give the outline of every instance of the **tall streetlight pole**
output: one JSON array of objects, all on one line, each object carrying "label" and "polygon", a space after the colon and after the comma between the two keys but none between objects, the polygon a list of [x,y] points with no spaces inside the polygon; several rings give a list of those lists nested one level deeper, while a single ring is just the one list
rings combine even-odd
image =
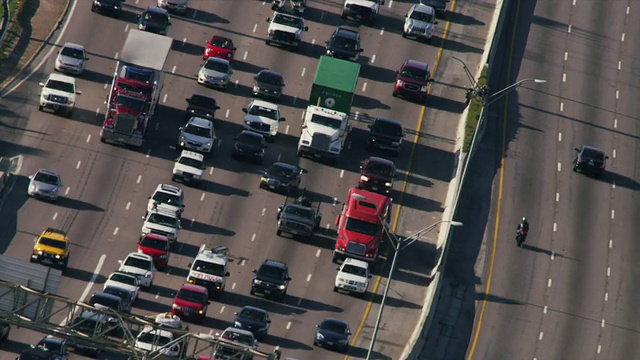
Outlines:
[{"label": "tall streetlight pole", "polygon": [[452,226],[463,226],[462,222],[450,220],[441,220],[435,223],[434,223],[429,226],[414,233],[405,239],[399,239],[388,230],[384,222],[382,222],[384,229],[391,241],[394,251],[391,267],[389,271],[387,283],[384,291],[371,340],[367,354],[366,360],[370,360],[373,350],[380,325],[381,319],[393,274],[398,254],[404,249],[420,239],[425,234],[434,229],[438,225],[442,223],[448,223]]},{"label": "tall streetlight pole", "polygon": [[492,94],[487,97],[484,103],[484,107],[487,107],[494,102],[498,100],[504,96],[510,91],[520,86],[525,82],[532,81],[538,84],[542,84],[547,82],[547,80],[541,79],[527,78],[519,81],[497,92]]}]

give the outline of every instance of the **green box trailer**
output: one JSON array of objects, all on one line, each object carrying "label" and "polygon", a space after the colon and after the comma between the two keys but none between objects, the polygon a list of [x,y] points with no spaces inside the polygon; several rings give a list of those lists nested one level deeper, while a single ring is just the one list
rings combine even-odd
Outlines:
[{"label": "green box trailer", "polygon": [[309,105],[314,105],[345,113],[350,114],[352,103],[358,80],[360,68],[359,64],[354,62],[338,59],[328,56],[321,56],[318,65],[311,91],[309,99]]}]

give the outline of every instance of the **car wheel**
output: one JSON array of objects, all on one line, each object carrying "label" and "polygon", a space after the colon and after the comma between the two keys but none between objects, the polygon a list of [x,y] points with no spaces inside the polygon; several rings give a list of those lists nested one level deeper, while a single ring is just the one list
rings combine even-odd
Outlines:
[{"label": "car wheel", "polygon": [[403,38],[407,38],[407,34],[403,32],[402,35]]},{"label": "car wheel", "polygon": [[281,230],[276,230],[276,232],[277,236],[281,236]]},{"label": "car wheel", "polygon": [[395,91],[391,94],[395,97],[399,96],[398,95],[396,91]]},{"label": "car wheel", "polygon": [[255,292],[253,288],[250,289],[250,294],[253,295],[255,295]]},{"label": "car wheel", "polygon": [[332,257],[332,262],[337,264],[338,262],[338,256],[334,251]]},{"label": "car wheel", "polygon": [[271,45],[271,42],[269,40],[265,40],[266,45]]},{"label": "car wheel", "polygon": [[334,292],[338,292],[338,288],[335,286],[334,285],[333,290]]},{"label": "car wheel", "polygon": [[40,105],[39,107],[39,111],[43,111],[43,106]]}]

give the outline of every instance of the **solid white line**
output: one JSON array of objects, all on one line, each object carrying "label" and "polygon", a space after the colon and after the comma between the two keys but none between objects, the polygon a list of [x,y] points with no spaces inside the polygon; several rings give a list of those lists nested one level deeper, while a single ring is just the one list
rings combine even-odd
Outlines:
[{"label": "solid white line", "polygon": [[87,284],[84,291],[83,292],[79,299],[79,301],[84,301],[84,300],[88,295],[99,274],[104,262],[106,258],[106,254],[102,254],[98,261],[90,280]]},{"label": "solid white line", "polygon": [[141,174],[140,176],[139,174],[136,181],[137,184],[139,184],[142,178]]}]

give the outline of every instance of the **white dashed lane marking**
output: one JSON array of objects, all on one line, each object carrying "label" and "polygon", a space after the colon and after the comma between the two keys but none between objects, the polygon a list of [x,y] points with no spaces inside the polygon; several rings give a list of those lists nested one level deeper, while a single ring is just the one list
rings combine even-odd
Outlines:
[{"label": "white dashed lane marking", "polygon": [[303,67],[301,74],[301,77],[304,77],[306,72],[306,68]]},{"label": "white dashed lane marking", "polygon": [[200,199],[200,201],[203,201],[205,199],[206,193],[202,193]]},{"label": "white dashed lane marking", "polygon": [[340,176],[338,177],[343,178],[344,176],[344,170],[343,168],[340,172]]},{"label": "white dashed lane marking", "polygon": [[76,169],[79,169],[81,165],[81,161],[78,161],[77,166],[76,164]]},{"label": "white dashed lane marking", "polygon": [[558,133],[558,141],[561,142],[562,140],[562,133]]},{"label": "white dashed lane marking", "polygon": [[306,281],[309,282],[311,280],[312,274],[308,274]]},{"label": "white dashed lane marking", "polygon": [[58,215],[58,212],[55,212],[52,218],[52,220],[54,220],[55,221]]},{"label": "white dashed lane marking", "polygon": [[254,234],[252,234],[251,239],[252,243],[254,240],[255,242],[256,236],[255,232]]},{"label": "white dashed lane marking", "polygon": [[138,185],[141,181],[142,177],[141,175],[138,175],[136,182]]},{"label": "white dashed lane marking", "polygon": [[125,209],[128,210],[130,209],[131,203],[132,202],[127,202]]},{"label": "white dashed lane marking", "polygon": [[562,168],[562,166],[560,162],[558,162],[557,167],[558,172],[560,172]]},{"label": "white dashed lane marking", "polygon": [[550,287],[552,286],[552,279],[548,279],[548,283],[547,286]]},{"label": "white dashed lane marking", "polygon": [[316,256],[318,259],[321,253],[321,251],[319,248],[316,253]]},{"label": "white dashed lane marking", "polygon": [[255,33],[257,29],[257,25],[259,24],[255,23],[253,28],[252,33]]},{"label": "white dashed lane marking", "polygon": [[65,192],[65,196],[68,195],[68,194],[70,190],[70,189],[68,186]]},{"label": "white dashed lane marking", "polygon": [[266,208],[263,208],[262,211],[261,215],[264,216],[266,212]]},{"label": "white dashed lane marking", "polygon": [[113,232],[113,234],[114,236],[118,234],[119,229],[120,228],[116,227]]},{"label": "white dashed lane marking", "polygon": [[86,141],[86,143],[89,143],[91,138],[91,134],[88,134]]},{"label": "white dashed lane marking", "polygon": [[372,64],[375,63],[376,56],[377,55],[373,54],[370,60],[370,61]]}]

